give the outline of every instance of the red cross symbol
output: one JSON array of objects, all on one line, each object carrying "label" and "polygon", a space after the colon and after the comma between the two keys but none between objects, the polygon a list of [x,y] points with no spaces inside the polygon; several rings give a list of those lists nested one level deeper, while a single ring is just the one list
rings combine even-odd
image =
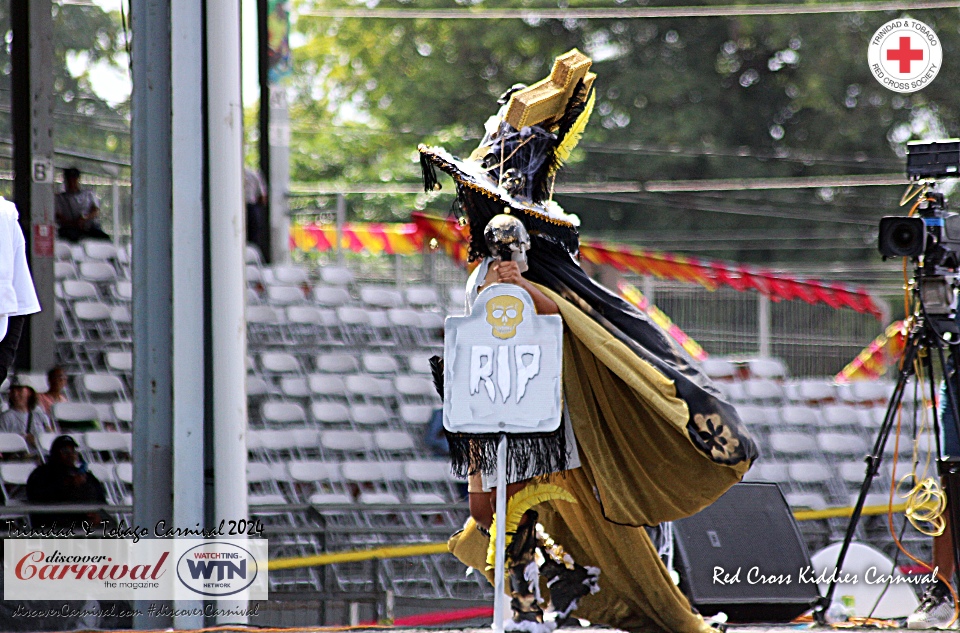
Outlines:
[{"label": "red cross symbol", "polygon": [[890,61],[899,61],[899,73],[906,74],[910,72],[911,61],[922,61],[924,57],[923,49],[910,49],[910,36],[901,36],[899,39],[899,49],[888,49],[886,58]]}]

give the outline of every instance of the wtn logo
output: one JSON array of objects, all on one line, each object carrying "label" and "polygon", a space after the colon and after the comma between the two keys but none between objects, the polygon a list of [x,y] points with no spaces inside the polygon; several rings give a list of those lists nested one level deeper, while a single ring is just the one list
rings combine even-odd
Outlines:
[{"label": "wtn logo", "polygon": [[191,577],[195,580],[202,578],[205,580],[212,580],[216,570],[216,576],[215,580],[221,581],[226,578],[231,580],[235,578],[247,579],[247,560],[240,561],[239,565],[231,561],[218,561],[204,560],[198,561],[187,559],[187,565]]},{"label": "wtn logo", "polygon": [[177,575],[182,585],[194,593],[206,596],[219,597],[238,594],[252,585],[257,577],[261,564],[251,552],[244,547],[230,542],[219,541],[206,543],[192,547],[181,555],[177,564]]}]

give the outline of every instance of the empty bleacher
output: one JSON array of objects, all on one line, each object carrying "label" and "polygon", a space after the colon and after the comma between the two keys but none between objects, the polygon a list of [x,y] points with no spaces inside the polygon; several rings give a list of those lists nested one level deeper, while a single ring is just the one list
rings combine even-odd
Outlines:
[{"label": "empty bleacher", "polygon": [[[761,458],[745,478],[751,481],[774,481],[779,483],[789,504],[796,510],[820,510],[853,505],[866,474],[865,456],[872,452],[894,385],[884,381],[855,382],[849,385],[836,385],[829,378],[792,380],[783,364],[774,359],[734,360],[711,358],[704,363],[704,368],[724,396],[735,405],[741,418],[754,436],[760,448]],[[812,551],[842,537],[848,519],[843,518],[821,521],[805,521],[800,524]],[[905,400],[902,415],[902,430],[897,457],[897,471],[902,475],[910,471],[914,452],[913,421],[921,411]],[[872,483],[870,500],[888,504],[896,439],[894,431],[885,446],[884,461],[880,474]],[[897,549],[887,531],[869,528],[875,520],[865,517],[857,536],[869,540],[892,555]],[[923,466],[928,452],[936,448],[929,433],[920,435],[918,474],[923,475]],[[929,551],[929,540],[908,526],[904,538],[924,551]],[[902,503],[904,499],[894,494],[894,504]],[[902,517],[897,517],[898,530],[902,525]],[[926,476],[936,476],[931,470]]]},{"label": "empty bleacher", "polygon": [[[451,305],[447,293],[425,285],[398,286],[358,281],[351,269],[328,266],[313,271],[294,265],[264,266],[256,249],[248,248],[246,265],[248,337],[248,482],[251,513],[262,520],[270,531],[271,556],[292,556],[377,544],[442,540],[461,525],[466,515],[461,484],[451,479],[447,462],[434,456],[422,441],[424,426],[439,402],[430,377],[429,356],[441,353],[443,318],[449,309],[462,313],[462,296]],[[133,425],[130,249],[90,241],[79,245],[56,244],[57,358],[69,373],[69,401],[55,405],[54,419],[76,437],[92,472],[104,482],[111,504],[129,504],[132,499],[131,434]],[[398,596],[430,593],[429,597],[479,596],[489,592],[479,577],[469,579],[442,557],[423,557],[414,572],[392,574],[388,564],[380,569],[382,587],[392,587]],[[21,437],[0,438],[5,470],[0,467],[0,484],[12,503],[24,501],[23,483],[32,466]],[[322,589],[324,575],[312,569],[271,574],[271,590]],[[370,585],[372,577],[364,565],[331,566],[328,581],[343,589]],[[38,392],[47,389],[44,375],[29,376]],[[47,448],[54,435],[40,439]]]},{"label": "empty bleacher", "polygon": [[[432,384],[428,357],[441,353],[443,316],[463,313],[463,284],[436,287],[419,283],[399,285],[365,281],[345,267],[264,266],[256,250],[249,249],[246,265],[249,488],[251,511],[271,529],[271,556],[290,556],[385,544],[444,540],[466,517],[461,485],[450,479],[448,463],[432,454],[422,443],[424,428],[439,401]],[[893,385],[875,382],[838,387],[827,379],[791,379],[787,368],[774,359],[730,360],[710,357],[703,366],[757,438],[762,457],[747,478],[779,482],[794,509],[818,509],[849,504],[864,476],[863,456],[871,449]],[[56,405],[53,416],[65,428],[73,429],[92,471],[105,483],[111,504],[129,504],[133,496],[130,437],[133,428],[130,251],[103,243],[56,244],[57,355],[68,372],[70,401]],[[377,565],[370,563],[271,574],[271,590],[366,590],[373,586],[373,574],[398,596],[445,597],[484,597],[491,592],[479,575],[464,577],[462,567],[443,555]],[[0,485],[12,504],[22,500],[29,456],[15,437],[0,437]],[[845,519],[801,523],[812,549],[841,536]],[[889,537],[866,521],[859,534],[891,552]],[[887,462],[872,491],[887,498],[893,464]],[[899,473],[913,454],[913,443],[902,439],[898,449]],[[39,391],[46,389],[44,376],[28,376]],[[892,436],[886,454],[894,455]],[[53,436],[39,438],[47,447]]]}]

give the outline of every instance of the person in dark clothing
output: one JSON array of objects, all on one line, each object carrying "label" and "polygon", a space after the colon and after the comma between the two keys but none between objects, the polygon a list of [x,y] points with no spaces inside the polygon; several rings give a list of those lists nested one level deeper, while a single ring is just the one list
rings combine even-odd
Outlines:
[{"label": "person in dark clothing", "polygon": [[437,408],[433,412],[424,436],[424,442],[435,456],[444,457],[449,456],[450,452],[446,437],[444,433],[443,424],[443,412],[442,408]]},{"label": "person in dark clothing", "polygon": [[6,378],[10,369],[13,365],[16,358],[17,351],[26,317],[25,315],[9,317],[8,322],[7,329],[4,335],[0,340],[0,383],[2,383]]},{"label": "person in dark clothing", "polygon": [[63,170],[64,182],[64,191],[58,194],[55,199],[55,215],[58,226],[58,238],[73,242],[77,242],[83,239],[94,239],[109,240],[109,235],[104,232],[99,222],[100,201],[96,194],[89,190],[82,189],[80,185],[81,171],[74,166]]},{"label": "person in dark clothing", "polygon": [[[53,440],[47,462],[37,467],[30,475],[27,482],[27,498],[30,503],[41,504],[55,504],[106,503],[105,487],[93,474],[88,471],[85,463],[79,458],[76,441],[70,435],[62,435]],[[71,524],[78,528],[84,521],[94,526],[102,522],[98,512],[89,513],[70,513],[32,514],[30,518],[33,529],[40,529],[44,527],[69,528]]]}]

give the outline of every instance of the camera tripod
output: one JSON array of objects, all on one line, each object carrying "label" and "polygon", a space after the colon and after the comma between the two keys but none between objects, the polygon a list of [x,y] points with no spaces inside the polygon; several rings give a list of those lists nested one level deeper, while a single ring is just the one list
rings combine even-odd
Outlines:
[{"label": "camera tripod", "polygon": [[[871,453],[866,458],[866,474],[844,536],[836,564],[836,570],[825,594],[817,602],[814,608],[814,617],[819,624],[824,624],[836,587],[837,579],[861,516],[865,500],[874,478],[878,475],[885,446],[895,422],[909,379],[916,373],[915,362],[919,360],[928,377],[931,401],[935,403],[938,390],[934,373],[933,354],[937,356],[942,374],[945,378],[947,403],[952,413],[953,423],[959,424],[958,405],[960,394],[960,330],[952,317],[943,315],[927,315],[921,301],[919,313],[913,318],[899,366],[899,375]],[[946,481],[949,517],[952,531],[956,569],[960,570],[960,501],[960,462],[943,460],[940,442],[938,411],[934,405],[932,415],[939,469]],[[948,347],[954,370],[953,375],[947,376],[944,346]]]}]

